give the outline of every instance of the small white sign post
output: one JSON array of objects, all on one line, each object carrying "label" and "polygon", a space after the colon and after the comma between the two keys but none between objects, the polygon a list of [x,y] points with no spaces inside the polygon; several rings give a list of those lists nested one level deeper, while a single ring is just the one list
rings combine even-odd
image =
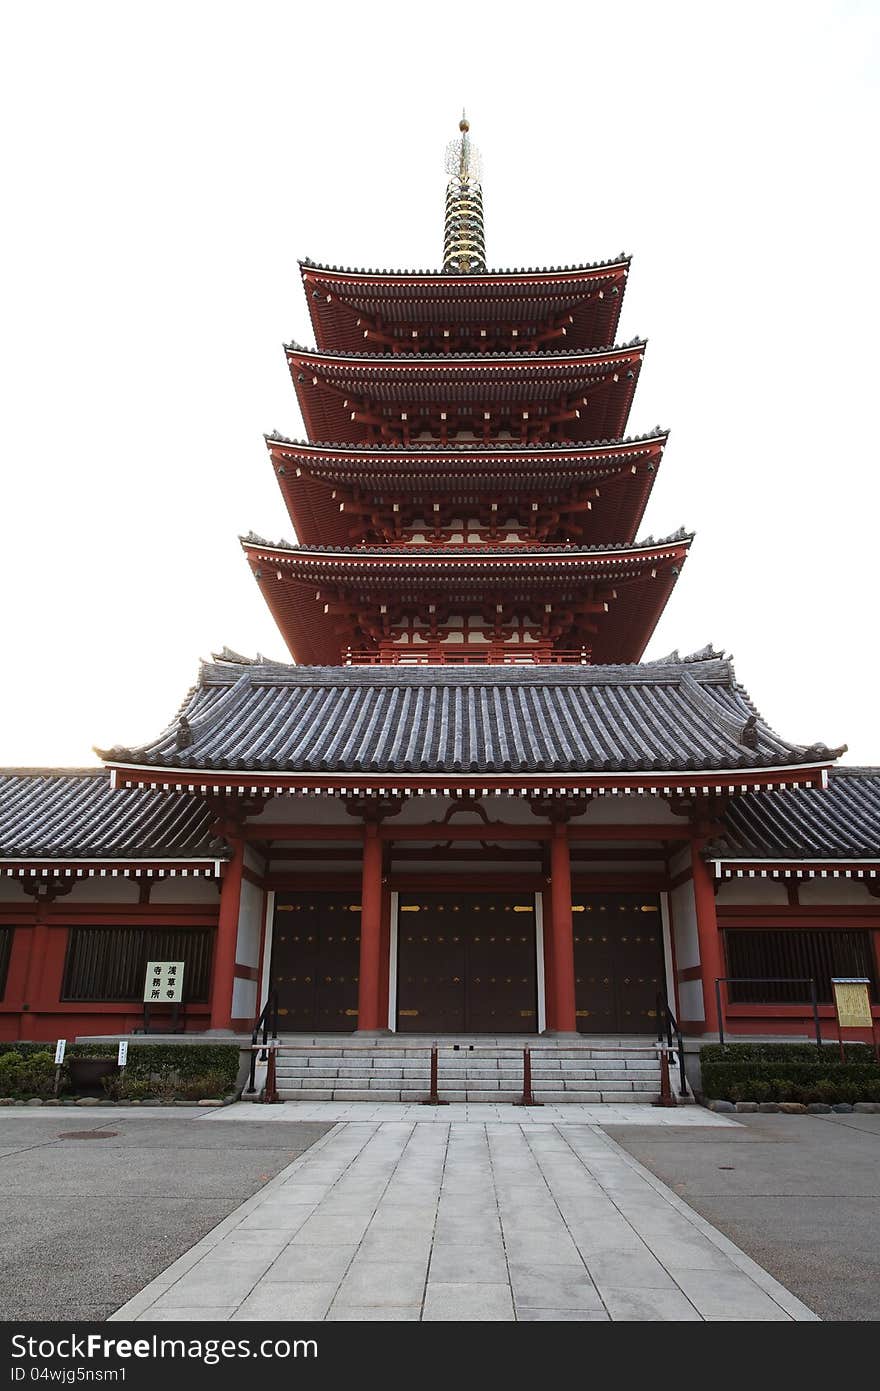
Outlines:
[{"label": "small white sign post", "polygon": [[144,990],[144,1033],[149,1032],[150,1017],[153,1006],[172,1005],[172,1032],[176,1032],[180,1003],[182,1002],[185,964],[183,961],[148,961],[146,968]]},{"label": "small white sign post", "polygon": [[64,1061],[66,1046],[66,1039],[57,1039],[54,1059],[55,1065],[55,1072],[53,1094],[57,1097],[60,1086],[61,1067]]},{"label": "small white sign post", "polygon": [[118,1042],[118,1051],[117,1064],[120,1069],[124,1068],[127,1064],[128,1045],[128,1041],[122,1040]]}]

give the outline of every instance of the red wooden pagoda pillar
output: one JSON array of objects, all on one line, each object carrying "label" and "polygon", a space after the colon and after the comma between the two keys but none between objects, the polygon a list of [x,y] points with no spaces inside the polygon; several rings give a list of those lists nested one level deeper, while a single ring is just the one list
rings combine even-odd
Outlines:
[{"label": "red wooden pagoda pillar", "polygon": [[706,842],[705,838],[695,838],[691,843],[691,863],[703,993],[705,1032],[716,1033],[719,1025],[715,988],[715,980],[725,975],[721,941],[718,927],[714,884],[710,870],[701,853]]},{"label": "red wooden pagoda pillar", "polygon": [[379,975],[379,1011],[382,1028],[388,1027],[389,1011],[390,961],[391,925],[391,893],[388,883],[388,864],[387,855],[383,857],[383,873]]},{"label": "red wooden pagoda pillar", "polygon": [[227,835],[231,853],[222,881],[218,925],[215,939],[212,978],[210,1032],[227,1032],[231,1030],[233,989],[235,973],[235,964],[244,864],[244,842],[240,835]]},{"label": "red wooden pagoda pillar", "polygon": [[371,819],[364,822],[362,877],[358,1013],[358,1032],[374,1034],[383,1031],[388,1020],[383,1021],[381,1013],[381,975],[383,924],[382,846],[378,819]]},{"label": "red wooden pagoda pillar", "polygon": [[551,927],[553,907],[552,879],[548,857],[545,867],[545,880],[542,898],[542,917],[544,988],[545,1012],[545,1030],[556,1030],[556,1018],[553,981],[552,932]]},{"label": "red wooden pagoda pillar", "polygon": [[551,989],[547,995],[552,1002],[552,1024],[548,1021],[548,1031],[565,1034],[576,1032],[576,1013],[572,913],[571,868],[567,821],[563,815],[554,819],[550,853],[552,894],[549,921],[549,948]]}]

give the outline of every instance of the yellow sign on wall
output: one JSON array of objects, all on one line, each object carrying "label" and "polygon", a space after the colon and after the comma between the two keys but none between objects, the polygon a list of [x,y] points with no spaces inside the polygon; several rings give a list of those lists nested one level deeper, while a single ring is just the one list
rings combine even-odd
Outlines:
[{"label": "yellow sign on wall", "polygon": [[862,978],[832,978],[834,1001],[839,1027],[844,1028],[872,1028],[872,1018],[869,991],[869,980]]}]

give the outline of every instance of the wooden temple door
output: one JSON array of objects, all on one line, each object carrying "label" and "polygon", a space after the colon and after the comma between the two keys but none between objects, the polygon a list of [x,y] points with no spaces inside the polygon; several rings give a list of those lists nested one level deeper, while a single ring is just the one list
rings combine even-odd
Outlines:
[{"label": "wooden temple door", "polygon": [[441,893],[400,894],[398,911],[398,1032],[439,1034],[464,1033],[508,1034],[533,1032],[537,1029],[536,994],[535,913],[531,894]]},{"label": "wooden temple door", "polygon": [[277,893],[273,934],[271,981],[278,991],[279,1025],[282,1032],[331,1033],[352,1032],[357,1026],[360,925],[360,905],[353,892]]},{"label": "wooden temple door", "polygon": [[662,930],[659,900],[655,895],[629,893],[625,894],[572,894],[577,1028],[583,1034],[650,1034],[656,1029],[656,995],[664,986]]}]

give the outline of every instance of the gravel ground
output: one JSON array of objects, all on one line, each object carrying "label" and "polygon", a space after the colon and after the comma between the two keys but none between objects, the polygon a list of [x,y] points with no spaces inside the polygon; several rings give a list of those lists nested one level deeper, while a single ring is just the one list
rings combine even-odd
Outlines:
[{"label": "gravel ground", "polygon": [[855,1114],[828,1116],[740,1115],[741,1127],[721,1130],[609,1127],[609,1132],[622,1146],[797,1295],[823,1319],[838,1321],[880,1321],[880,1115]]},{"label": "gravel ground", "polygon": [[[74,1108],[60,1108],[50,1117],[3,1112],[0,1128],[0,1269],[0,1320],[103,1320],[331,1127],[320,1123],[220,1125],[205,1117],[117,1118],[103,1109],[98,1120],[78,1115]],[[61,1139],[63,1132],[107,1133],[105,1139]]]}]

